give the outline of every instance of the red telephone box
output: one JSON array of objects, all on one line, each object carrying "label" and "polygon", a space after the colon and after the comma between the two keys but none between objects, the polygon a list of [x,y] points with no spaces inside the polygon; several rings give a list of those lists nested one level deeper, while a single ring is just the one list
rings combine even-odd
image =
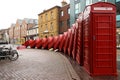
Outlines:
[{"label": "red telephone box", "polygon": [[106,75],[110,75],[115,76],[117,75],[116,58],[116,8],[114,4],[105,2],[99,2],[94,4],[93,4],[86,7],[84,11],[83,22],[83,28],[84,26],[83,32],[83,36],[84,36],[83,40],[84,44],[83,49],[84,47],[84,66],[85,70],[93,76]]},{"label": "red telephone box", "polygon": [[76,60],[78,63],[79,64],[82,66],[83,66],[83,24],[82,26],[83,13],[80,13],[78,19],[77,20],[78,26],[77,24],[78,28],[78,33],[77,46],[76,56]]},{"label": "red telephone box", "polygon": [[64,53],[65,53],[69,52],[67,51],[70,39],[71,29],[68,29],[67,33],[69,34],[66,36],[66,39],[64,47],[63,46]]},{"label": "red telephone box", "polygon": [[53,48],[54,42],[54,37],[48,37],[48,49]]},{"label": "red telephone box", "polygon": [[35,48],[35,44],[37,43],[35,43],[36,41],[37,40],[33,40],[30,45],[30,48]]},{"label": "red telephone box", "polygon": [[29,45],[29,40],[27,40],[23,45],[22,43],[23,46],[28,47]]},{"label": "red telephone box", "polygon": [[40,39],[37,39],[36,43],[36,47],[37,49],[41,48],[42,44],[42,39],[38,38]]},{"label": "red telephone box", "polygon": [[62,39],[60,42],[59,49],[59,51],[63,51],[63,47],[65,43],[66,39],[68,33],[66,32],[64,32]]},{"label": "red telephone box", "polygon": [[54,40],[54,50],[59,48],[60,41],[62,40],[63,36],[61,33],[60,35],[55,37]]},{"label": "red telephone box", "polygon": [[68,55],[71,56],[72,54],[73,47],[74,39],[75,28],[75,24],[73,24],[71,28],[70,41],[69,42],[68,51]]},{"label": "red telephone box", "polygon": [[27,48],[29,45],[30,47],[30,44],[34,41],[30,39],[26,41],[23,45],[24,46]]},{"label": "red telephone box", "polygon": [[45,49],[48,47],[48,38],[43,38],[42,43],[42,48]]},{"label": "red telephone box", "polygon": [[76,59],[76,57],[77,45],[78,33],[78,23],[76,21],[75,26],[75,30],[74,39],[73,46],[72,55],[73,59]]}]

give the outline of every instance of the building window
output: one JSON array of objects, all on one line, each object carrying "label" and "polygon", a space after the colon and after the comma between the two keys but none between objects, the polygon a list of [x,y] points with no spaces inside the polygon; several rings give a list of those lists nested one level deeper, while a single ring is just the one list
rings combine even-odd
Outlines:
[{"label": "building window", "polygon": [[44,37],[47,38],[47,35]]},{"label": "building window", "polygon": [[42,22],[42,18],[43,18],[41,15],[40,22]]},{"label": "building window", "polygon": [[53,19],[54,15],[53,16],[53,12],[51,12],[51,19]]},{"label": "building window", "polygon": [[67,22],[67,26],[70,27],[70,19],[68,19]]},{"label": "building window", "polygon": [[61,10],[61,16],[65,15],[64,14],[63,10],[62,12]]},{"label": "building window", "polygon": [[100,1],[107,2],[107,0],[98,0]]},{"label": "building window", "polygon": [[116,0],[116,2],[119,2],[120,0]]},{"label": "building window", "polygon": [[117,15],[116,17],[117,21],[120,21],[120,15]]},{"label": "building window", "polygon": [[38,34],[38,28],[36,28],[36,34]]},{"label": "building window", "polygon": [[42,31],[42,26],[41,24],[40,31]]},{"label": "building window", "polygon": [[48,15],[47,14],[45,16],[47,22],[48,18]]},{"label": "building window", "polygon": [[52,32],[53,28],[53,23],[51,21],[51,25],[50,29]]},{"label": "building window", "polygon": [[106,2],[107,2],[107,0],[103,0]]},{"label": "building window", "polygon": [[77,3],[75,6],[75,14],[78,14],[80,11],[80,3]]},{"label": "building window", "polygon": [[70,8],[68,8],[68,14],[70,14]]},{"label": "building window", "polygon": [[41,28],[42,30],[42,26],[41,24]]},{"label": "building window", "polygon": [[53,36],[53,34],[50,35]]},{"label": "building window", "polygon": [[60,23],[60,27],[64,26],[64,22],[62,20]]},{"label": "building window", "polygon": [[46,23],[46,30],[48,30],[48,27]]},{"label": "building window", "polygon": [[92,4],[92,0],[86,0],[86,5],[88,5]]},{"label": "building window", "polygon": [[117,15],[116,18],[117,22],[116,26],[119,28],[120,28],[120,15]]}]

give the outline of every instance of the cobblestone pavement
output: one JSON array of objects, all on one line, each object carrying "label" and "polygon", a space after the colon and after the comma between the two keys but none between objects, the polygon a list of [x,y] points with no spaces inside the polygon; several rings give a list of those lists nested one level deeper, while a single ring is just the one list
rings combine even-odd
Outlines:
[{"label": "cobblestone pavement", "polygon": [[78,65],[75,60],[74,60],[68,56],[65,56],[68,58],[74,69],[77,73],[79,76],[81,80],[120,80],[120,49],[117,49],[117,70],[118,76],[117,77],[115,76],[116,77],[112,76],[102,76],[92,77],[88,75],[89,74],[85,72],[82,66]]},{"label": "cobblestone pavement", "polygon": [[19,59],[15,61],[4,60],[0,61],[0,80],[80,80],[79,76],[77,75],[69,61],[66,57],[61,54],[60,53],[46,50],[34,49],[25,49],[17,51],[19,52]]},{"label": "cobblestone pavement", "polygon": [[76,63],[77,62],[73,60],[69,57],[65,55],[60,54],[59,52],[55,52],[46,50],[34,49],[23,49],[18,51],[20,56],[18,60],[17,61],[13,61],[5,60],[0,61],[0,80],[120,80],[120,49],[117,49],[117,61],[118,75],[117,79],[113,77],[109,77],[107,79],[105,75],[105,77],[101,77],[93,78],[86,73],[81,66]]}]

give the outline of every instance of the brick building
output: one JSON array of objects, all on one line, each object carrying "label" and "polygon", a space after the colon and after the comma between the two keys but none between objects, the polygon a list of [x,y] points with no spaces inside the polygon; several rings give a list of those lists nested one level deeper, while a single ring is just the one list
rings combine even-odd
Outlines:
[{"label": "brick building", "polygon": [[61,3],[62,3],[62,7],[60,9],[60,15],[59,15],[60,17],[59,24],[60,22],[59,26],[60,24],[59,31],[60,35],[61,34],[69,29],[67,28],[70,28],[70,6],[71,5],[67,4],[67,2],[63,0]]},{"label": "brick building", "polygon": [[[33,19],[25,18],[23,20],[19,19],[17,19],[15,26],[13,30],[15,31],[13,31],[14,33],[14,43],[16,44],[20,44],[24,43],[27,39],[27,30],[32,27],[37,25],[38,24],[38,20],[37,19]],[[10,34],[12,31],[11,29],[11,31]],[[11,36],[12,36],[12,35],[11,34]]]},{"label": "brick building", "polygon": [[38,21],[39,35],[40,38],[52,36],[58,35],[59,33],[59,13],[60,7],[59,6],[55,6],[47,10],[44,10],[42,13],[38,14]]},{"label": "brick building", "polygon": [[38,23],[38,21],[39,20],[35,19],[24,18],[22,22],[20,30],[21,30],[20,38],[21,42],[21,44],[24,43],[27,39],[28,41],[27,31],[28,29],[33,27],[37,25]]},{"label": "brick building", "polygon": [[22,22],[22,20],[21,19],[17,19],[14,30],[14,43],[16,44],[20,44],[20,34],[21,34],[20,30]]},{"label": "brick building", "polygon": [[9,35],[10,43],[14,43],[14,32],[15,24],[11,24],[11,25],[8,32],[9,32]]}]

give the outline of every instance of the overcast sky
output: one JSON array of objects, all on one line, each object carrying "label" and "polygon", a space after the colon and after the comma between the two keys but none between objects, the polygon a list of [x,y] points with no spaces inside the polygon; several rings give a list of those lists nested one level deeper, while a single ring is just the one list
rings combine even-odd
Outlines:
[{"label": "overcast sky", "polygon": [[[17,18],[18,19],[31,18],[38,19],[38,14],[42,12],[44,9],[48,9],[53,7],[57,5],[60,6],[61,6],[61,2],[64,0],[0,0],[0,29],[5,29],[10,27],[12,23],[16,23]],[[67,1],[68,4],[69,2],[69,0],[65,0]]]}]

